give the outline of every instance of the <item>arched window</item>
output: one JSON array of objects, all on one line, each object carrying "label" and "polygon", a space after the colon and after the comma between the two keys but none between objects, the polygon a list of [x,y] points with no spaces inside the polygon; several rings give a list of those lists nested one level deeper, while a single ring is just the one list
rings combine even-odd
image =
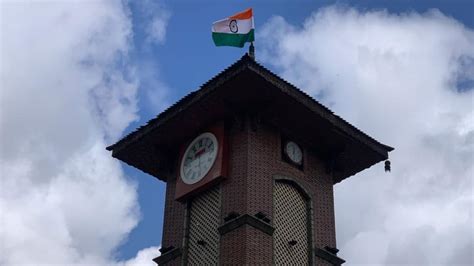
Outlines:
[{"label": "arched window", "polygon": [[274,245],[274,263],[277,265],[303,265],[311,263],[311,211],[310,198],[298,184],[292,180],[279,178],[274,181],[274,215],[273,219],[275,231],[273,235]]}]

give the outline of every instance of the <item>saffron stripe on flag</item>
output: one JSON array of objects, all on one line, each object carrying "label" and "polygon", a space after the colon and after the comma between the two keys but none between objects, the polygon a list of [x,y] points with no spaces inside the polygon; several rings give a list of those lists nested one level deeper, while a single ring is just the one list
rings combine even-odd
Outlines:
[{"label": "saffron stripe on flag", "polygon": [[252,8],[250,8],[240,13],[238,13],[234,15],[229,17],[231,19],[238,19],[242,20],[249,19],[253,16],[253,13]]}]

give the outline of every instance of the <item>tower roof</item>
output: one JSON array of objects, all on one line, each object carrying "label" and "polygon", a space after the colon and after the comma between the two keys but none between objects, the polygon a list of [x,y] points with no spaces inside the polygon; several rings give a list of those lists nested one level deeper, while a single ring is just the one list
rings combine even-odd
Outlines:
[{"label": "tower roof", "polygon": [[196,134],[205,126],[222,119],[230,119],[236,115],[244,114],[257,116],[262,121],[278,128],[282,133],[298,140],[321,158],[333,171],[333,182],[336,183],[376,163],[388,159],[388,152],[394,149],[379,142],[347,122],[307,94],[262,66],[246,54],[238,61],[205,83],[197,90],[190,93],[148,122],[106,149],[112,152],[112,156],[166,182],[167,167],[175,161],[172,154],[176,154],[180,144]]}]

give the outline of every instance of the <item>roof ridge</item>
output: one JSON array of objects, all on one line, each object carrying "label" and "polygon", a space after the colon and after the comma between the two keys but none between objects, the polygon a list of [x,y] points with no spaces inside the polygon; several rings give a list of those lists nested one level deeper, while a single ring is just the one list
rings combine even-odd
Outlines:
[{"label": "roof ridge", "polygon": [[[347,134],[352,133],[347,131],[354,131],[370,141],[382,146],[390,152],[394,148],[381,143],[368,135],[339,116],[323,104],[305,92],[286,80],[271,71],[259,63],[246,53],[242,57],[235,62],[218,73],[199,87],[197,90],[192,91],[160,113],[155,117],[151,119],[144,125],[131,132],[118,141],[114,144],[107,147],[109,151],[124,145],[128,142],[137,140],[171,118],[166,115],[171,115],[171,113],[179,111],[178,107],[189,103],[197,96],[201,93],[209,93],[219,86],[221,82],[224,82],[234,75],[236,75],[247,68],[260,75],[269,75],[274,79],[273,83],[282,83],[290,88],[295,92],[314,103],[318,109],[329,116],[325,118],[323,114],[319,113],[326,120]],[[336,125],[337,120],[342,122],[344,129]],[[282,89],[281,84],[274,84]],[[270,82],[273,81],[266,79]]]},{"label": "roof ridge", "polygon": [[[333,118],[334,119],[338,119],[342,121],[346,126],[348,126],[372,141],[376,142],[378,144],[383,146],[391,152],[394,148],[390,146],[384,144],[375,139],[364,132],[341,117],[333,112],[333,111],[313,97],[283,78],[277,75],[267,68],[256,61],[251,59],[255,65],[260,68],[266,71],[270,74],[275,78],[280,80],[285,83],[285,84],[290,86],[296,91],[308,98],[310,99],[320,107],[330,114]],[[333,124],[334,124],[333,121],[329,121]]]},{"label": "roof ridge", "polygon": [[187,101],[191,99],[192,96],[196,94],[204,88],[208,86],[214,82],[219,78],[225,73],[230,71],[240,65],[242,65],[244,68],[249,65],[248,63],[252,61],[256,63],[246,52],[241,58],[218,73],[210,79],[197,88],[197,89],[190,92],[184,96],[179,100],[164,110],[153,118],[147,121],[146,124],[139,127],[133,131],[123,137],[119,141],[105,148],[110,151],[123,144],[126,142],[140,138],[137,134],[141,131],[144,130],[148,131],[151,130],[157,120],[158,120],[168,113],[172,111],[177,106],[182,104]]}]

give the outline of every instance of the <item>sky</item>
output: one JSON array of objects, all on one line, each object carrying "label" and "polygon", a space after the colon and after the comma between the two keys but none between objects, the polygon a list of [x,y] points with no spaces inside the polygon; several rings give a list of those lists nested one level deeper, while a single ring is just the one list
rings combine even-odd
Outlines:
[{"label": "sky", "polygon": [[248,48],[215,47],[211,38],[211,23],[253,6],[255,19],[257,61],[306,92],[354,125],[378,140],[396,148],[390,155],[392,171],[385,174],[382,162],[336,185],[335,199],[337,246],[348,265],[474,265],[474,186],[474,3],[470,1],[302,1],[183,1],[2,1],[0,6],[0,265],[60,264],[103,265],[154,265],[151,259],[159,255],[163,217],[164,183],[114,159],[105,148],[147,121],[239,59]]}]

